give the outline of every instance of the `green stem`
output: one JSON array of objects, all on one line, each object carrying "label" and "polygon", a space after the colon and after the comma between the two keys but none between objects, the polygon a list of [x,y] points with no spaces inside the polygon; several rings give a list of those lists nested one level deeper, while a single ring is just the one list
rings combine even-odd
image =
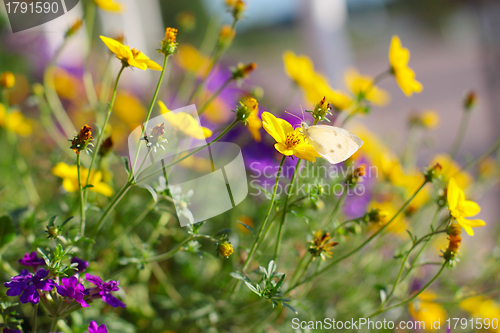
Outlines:
[{"label": "green stem", "polygon": [[345,185],[346,187],[338,201],[337,201],[335,206],[332,212],[329,217],[325,222],[322,227],[321,230],[324,230],[328,225],[334,219],[343,203],[345,201],[347,193],[347,186],[349,185]]},{"label": "green stem", "polygon": [[[256,238],[254,240],[252,246],[243,266],[242,271],[244,275],[250,264],[257,249],[257,245],[263,236],[263,232],[267,223],[269,217],[273,207],[279,182],[281,175],[282,170],[286,157],[284,154],[280,163],[273,190],[271,200],[267,211],[262,223],[261,223],[259,231]],[[235,286],[231,292],[231,298],[234,297],[241,284],[241,280],[238,280]]]},{"label": "green stem", "polygon": [[457,173],[461,172],[465,170],[468,170],[474,167],[474,166],[483,162],[490,156],[500,149],[500,135],[492,146],[491,146],[478,158],[473,159],[464,165]]},{"label": "green stem", "polygon": [[470,115],[470,111],[464,109],[461,119],[458,131],[451,148],[450,153],[449,153],[452,159],[456,159],[455,158],[460,148],[465,137],[466,131],[469,123]]},{"label": "green stem", "polygon": [[206,109],[220,94],[233,80],[233,77],[231,77],[225,81],[218,89],[209,99],[201,108],[198,113],[198,115],[202,115],[203,113]]},{"label": "green stem", "polygon": [[104,223],[111,212],[132,186],[133,185],[131,182],[127,182],[117,194],[107,208],[101,217],[99,221],[95,233],[94,231],[94,236],[97,236]]},{"label": "green stem", "polygon": [[199,235],[192,235],[187,238],[183,241],[175,248],[166,253],[154,256],[147,259],[146,260],[147,263],[156,262],[162,261],[170,258],[182,249],[183,246],[187,243],[193,240],[203,238],[215,241],[217,241],[210,236],[206,235],[201,235],[197,234]]},{"label": "green stem", "polygon": [[126,236],[141,222],[142,222],[145,217],[153,210],[156,205],[156,203],[154,199],[152,199],[140,215],[138,215],[136,219],[128,226],[122,231],[119,234],[114,240],[109,241],[108,245],[109,244],[111,244],[111,246],[116,246],[121,239],[125,236]]},{"label": "green stem", "polygon": [[367,316],[366,317],[366,318],[370,318],[377,315],[387,311],[391,309],[399,307],[406,304],[410,302],[416,298],[430,286],[439,276],[442,272],[446,266],[447,262],[445,261],[442,265],[440,269],[434,277],[421,289],[410,297],[398,303],[388,307],[380,309]]},{"label": "green stem", "polygon": [[[90,175],[101,145],[105,131],[107,125],[113,108],[116,97],[119,80],[123,71],[127,67],[122,66],[117,75],[115,82],[113,93],[107,112],[105,120],[101,128],[97,141],[96,145],[95,145],[90,165],[88,169],[88,173],[86,181],[85,186],[89,185]],[[89,191],[86,187],[85,192]]]},{"label": "green stem", "polygon": [[80,237],[84,237],[85,231],[85,208],[84,195],[82,187],[81,174],[81,166],[80,155],[78,152],[77,157],[77,167],[78,183],[78,187],[80,206],[80,214],[81,218],[80,225]]},{"label": "green stem", "polygon": [[52,321],[49,331],[50,332],[55,332],[57,327],[57,323],[59,320],[60,319],[59,316],[56,316]]},{"label": "green stem", "polygon": [[[160,89],[165,73],[169,56],[169,55],[165,54],[161,72],[153,97],[149,106],[148,112],[146,116],[146,119],[143,126],[140,138],[143,138],[146,132],[148,124],[150,117],[158,96]],[[138,145],[134,159],[132,163],[132,168],[128,178],[129,182],[133,179],[134,175],[134,171],[140,151],[141,145]]]},{"label": "green stem", "polygon": [[33,325],[32,332],[35,333],[36,333],[37,329],[37,323],[38,317],[37,319],[38,313],[38,303],[33,305]]},{"label": "green stem", "polygon": [[290,190],[286,193],[284,201],[284,205],[280,223],[279,226],[274,255],[274,261],[277,261],[281,241],[282,233],[282,229],[285,222],[288,208],[288,203],[290,196],[290,195],[293,191],[295,183],[296,176],[302,160],[298,158],[290,184]]},{"label": "green stem", "polygon": [[349,257],[354,254],[360,250],[369,243],[394,221],[397,217],[401,213],[407,208],[410,203],[424,187],[428,183],[425,179],[423,183],[416,191],[405,203],[391,219],[383,226],[365,241],[360,245],[354,249],[343,256],[332,262],[316,273],[308,277],[295,285],[286,291],[288,292],[319,275],[323,273],[338,263]]}]

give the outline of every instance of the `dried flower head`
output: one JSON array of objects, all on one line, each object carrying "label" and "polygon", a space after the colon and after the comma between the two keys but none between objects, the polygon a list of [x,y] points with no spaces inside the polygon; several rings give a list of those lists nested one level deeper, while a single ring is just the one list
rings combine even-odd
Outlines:
[{"label": "dried flower head", "polygon": [[470,111],[471,110],[476,106],[477,102],[477,96],[476,92],[472,91],[470,91],[465,95],[464,102],[464,107],[466,111]]},{"label": "dried flower head", "polygon": [[111,151],[113,147],[113,141],[111,136],[104,140],[99,150],[99,154],[102,156],[104,156],[108,155]]},{"label": "dried flower head", "polygon": [[428,169],[424,174],[425,178],[427,182],[431,182],[436,179],[437,179],[441,176],[442,168],[441,164],[437,163],[436,164]]},{"label": "dried flower head", "polygon": [[443,251],[441,256],[451,265],[453,265],[459,248],[461,244],[461,226],[456,223],[454,223],[449,226],[447,230],[449,243],[447,248]]},{"label": "dried flower head", "polygon": [[12,88],[15,84],[15,77],[13,73],[9,71],[5,71],[7,72],[3,72],[0,76],[0,87],[7,89],[8,89]]},{"label": "dried flower head", "polygon": [[320,257],[324,260],[331,257],[332,254],[331,249],[338,244],[338,242],[330,241],[331,237],[328,232],[323,233],[319,229],[314,235],[314,240],[310,241],[309,252],[315,257],[322,256]]},{"label": "dried flower head", "polygon": [[164,151],[165,149],[162,144],[168,142],[167,140],[162,137],[165,133],[165,125],[166,124],[162,123],[157,125],[151,129],[151,132],[149,136],[145,135],[143,139],[147,141],[147,147],[152,147],[152,148],[156,153],[158,147],[162,148]]},{"label": "dried flower head", "polygon": [[219,43],[219,48],[222,49],[227,48],[230,44],[234,38],[236,32],[235,31],[230,25],[223,25],[220,31],[218,43]]},{"label": "dried flower head", "polygon": [[81,128],[81,129],[79,133],[71,140],[72,144],[70,148],[78,155],[79,155],[81,151],[86,151],[90,150],[91,151],[88,147],[89,146],[93,146],[93,144],[89,141],[93,140],[91,129],[92,129],[90,126],[86,125]]}]

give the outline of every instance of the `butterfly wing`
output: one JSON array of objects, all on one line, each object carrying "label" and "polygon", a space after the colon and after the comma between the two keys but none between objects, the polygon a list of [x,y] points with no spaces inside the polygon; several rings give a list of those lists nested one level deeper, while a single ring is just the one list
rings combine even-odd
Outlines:
[{"label": "butterfly wing", "polygon": [[344,161],[351,156],[362,146],[363,142],[361,139],[352,133],[344,129],[338,127],[323,125],[314,125],[304,129],[304,134],[308,140],[308,141],[318,153],[329,162],[332,164],[336,164]]}]

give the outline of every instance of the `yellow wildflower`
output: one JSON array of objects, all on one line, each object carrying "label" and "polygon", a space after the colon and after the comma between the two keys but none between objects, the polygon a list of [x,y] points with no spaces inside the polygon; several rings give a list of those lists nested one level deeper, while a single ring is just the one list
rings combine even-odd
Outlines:
[{"label": "yellow wildflower", "polygon": [[328,232],[323,233],[320,229],[314,235],[314,239],[310,242],[309,251],[313,257],[321,256],[322,260],[326,260],[327,258],[331,258],[332,250],[334,246],[338,245],[338,242],[330,241],[331,237]]},{"label": "yellow wildflower", "polygon": [[426,110],[420,113],[412,114],[410,117],[410,124],[417,125],[427,129],[433,129],[437,127],[439,123],[440,119],[438,113],[432,110]]},{"label": "yellow wildflower", "polygon": [[263,127],[277,142],[274,146],[277,151],[286,156],[293,156],[313,162],[315,162],[317,157],[321,157],[310,144],[306,142],[305,138],[299,128],[294,129],[291,124],[285,120],[277,118],[269,112],[264,112],[262,115]]},{"label": "yellow wildflower", "polygon": [[402,90],[407,96],[411,96],[414,92],[418,93],[422,91],[423,87],[422,87],[421,83],[415,80],[415,74],[412,69],[408,68],[408,62],[410,57],[410,53],[408,49],[402,47],[400,40],[398,36],[394,35],[392,39],[389,51],[389,59],[391,67],[391,72],[395,77],[398,84]]},{"label": "yellow wildflower", "polygon": [[315,103],[324,97],[335,107],[340,110],[343,110],[350,106],[351,102],[350,98],[344,94],[331,88],[328,83],[326,78],[315,72],[313,64],[310,58],[304,55],[297,56],[291,51],[285,51],[283,54],[283,58],[285,69],[285,73],[298,85],[302,88],[307,98],[311,103]]},{"label": "yellow wildflower", "polygon": [[130,129],[134,129],[141,124],[146,114],[146,110],[139,99],[134,95],[127,91],[118,91],[115,101],[114,106],[114,111],[117,116],[128,125]]},{"label": "yellow wildflower", "polygon": [[491,157],[490,157],[480,163],[478,167],[478,173],[481,178],[485,178],[485,179],[493,177],[497,174],[498,167],[495,158]]},{"label": "yellow wildflower", "polygon": [[118,41],[108,37],[100,36],[101,39],[111,51],[115,54],[117,58],[121,60],[123,65],[127,67],[132,66],[143,70],[150,69],[161,71],[162,67],[155,62],[149,59],[145,54],[138,50],[124,45]]},{"label": "yellow wildflower", "polygon": [[[480,318],[482,323],[484,324],[485,331],[494,332],[500,332],[497,324],[500,317],[500,305],[495,301],[484,296],[474,296],[465,299],[459,303],[460,307],[466,311],[470,313],[471,316],[475,318]],[[488,324],[489,328],[486,327]]]},{"label": "yellow wildflower", "polygon": [[434,157],[430,164],[430,165],[434,165],[438,162],[442,168],[441,174],[445,183],[449,181],[451,177],[455,178],[457,184],[460,188],[464,189],[468,187],[472,183],[473,179],[469,173],[465,171],[460,171],[460,167],[449,155],[443,154],[439,154]]},{"label": "yellow wildflower", "polygon": [[365,99],[371,102],[376,105],[382,106],[386,105],[389,101],[390,97],[388,93],[384,90],[377,87],[374,83],[374,78],[370,76],[366,75],[361,75],[356,69],[352,68],[345,73],[345,83],[348,89],[356,98],[360,100]]},{"label": "yellow wildflower", "polygon": [[484,226],[485,222],[479,219],[471,220],[465,218],[477,215],[481,210],[479,205],[473,201],[465,200],[465,196],[463,190],[459,188],[454,178],[451,178],[448,184],[447,189],[447,196],[448,208],[450,212],[451,217],[455,219],[459,225],[463,227],[466,232],[471,236],[475,235],[474,234],[473,227],[477,227]]},{"label": "yellow wildflower", "polygon": [[202,54],[193,46],[188,44],[183,44],[178,47],[178,54],[175,58],[176,63],[183,69],[196,75],[200,77],[206,72],[209,65],[209,57]]},{"label": "yellow wildflower", "polygon": [[5,71],[7,72],[3,72],[0,76],[0,87],[8,89],[12,88],[15,84],[15,77],[13,73],[9,71]]},{"label": "yellow wildflower", "polygon": [[60,97],[66,99],[71,100],[78,96],[78,88],[79,82],[77,78],[73,75],[67,71],[61,68],[57,68],[54,72],[54,88]]},{"label": "yellow wildflower", "polygon": [[437,330],[431,326],[431,323],[440,320],[442,324],[447,319],[447,314],[445,310],[442,306],[437,303],[433,302],[437,297],[433,292],[428,291],[424,291],[412,302],[410,303],[409,308],[410,315],[417,321],[424,322],[426,331]]},{"label": "yellow wildflower", "polygon": [[7,110],[4,105],[0,103],[0,126],[11,132],[15,133],[21,136],[28,136],[32,131],[32,126],[30,121],[24,117],[22,113],[17,110],[7,113]]},{"label": "yellow wildflower", "polygon": [[[396,208],[394,204],[389,201],[382,202],[372,202],[369,206],[369,212],[376,211],[381,212],[381,214],[379,213],[377,217],[379,221],[378,222],[378,227],[380,228],[387,224],[396,214],[398,210]],[[387,228],[388,231],[396,234],[402,236],[406,234],[405,230],[410,229],[406,222],[403,214],[399,214],[391,223]]]},{"label": "yellow wildflower", "polygon": [[[62,185],[65,190],[69,192],[74,192],[78,191],[78,173],[76,165],[69,165],[60,161],[56,166],[52,168],[52,174],[58,177],[63,179]],[[102,194],[109,197],[113,194],[112,188],[107,184],[101,181],[103,176],[101,171],[92,171],[90,174],[89,183],[94,187],[90,187],[89,190],[95,192]],[[84,168],[80,169],[81,182],[85,183],[89,170]]]},{"label": "yellow wildflower", "polygon": [[189,114],[182,112],[174,113],[169,110],[163,102],[159,101],[160,111],[163,116],[170,124],[173,127],[177,130],[189,136],[199,140],[203,140],[211,136],[212,132],[210,129],[200,126],[194,117]]},{"label": "yellow wildflower", "polygon": [[120,13],[124,11],[124,7],[122,3],[117,2],[114,0],[94,0],[98,7],[106,11],[117,13]]}]

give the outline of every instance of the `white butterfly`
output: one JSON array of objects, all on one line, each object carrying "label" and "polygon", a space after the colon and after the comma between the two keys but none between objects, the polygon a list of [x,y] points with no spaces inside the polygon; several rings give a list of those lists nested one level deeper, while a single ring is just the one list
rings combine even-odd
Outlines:
[{"label": "white butterfly", "polygon": [[307,140],[316,151],[320,155],[332,164],[336,164],[346,160],[351,156],[363,145],[363,141],[354,134],[342,128],[325,125],[316,125],[308,126],[305,122],[301,122],[302,132]]}]

